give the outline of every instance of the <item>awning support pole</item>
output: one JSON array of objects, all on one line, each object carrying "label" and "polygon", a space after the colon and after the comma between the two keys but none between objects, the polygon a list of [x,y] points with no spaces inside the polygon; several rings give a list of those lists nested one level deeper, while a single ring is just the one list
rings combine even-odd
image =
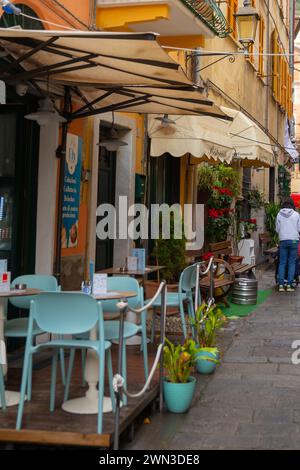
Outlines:
[{"label": "awning support pole", "polygon": [[[62,232],[62,222],[63,200],[63,192],[65,173],[66,150],[66,146],[68,127],[68,123],[67,121],[62,124],[61,143],[57,149],[56,155],[60,160],[60,170],[59,179],[58,194],[57,211],[56,234],[56,250],[54,270],[54,274],[59,284],[61,280],[61,250],[62,246],[61,242]],[[70,91],[70,87],[65,86],[64,107],[64,114],[70,113],[70,102],[71,98]]]},{"label": "awning support pole", "polygon": [[[124,339],[124,325],[125,317],[128,307],[127,301],[125,299],[120,302],[120,312],[119,331],[119,335],[118,358],[118,374],[122,376],[123,360],[123,344],[126,339]],[[115,417],[114,442],[113,446],[114,450],[119,450],[120,426],[120,418],[121,396],[121,391],[117,390],[115,393],[116,402]]]},{"label": "awning support pole", "polygon": [[[161,304],[160,327],[160,344],[164,344],[165,338],[165,329],[166,313],[167,315],[166,308],[166,282],[161,293]],[[163,361],[164,351],[162,347],[159,368],[159,410],[161,414],[163,411],[163,407],[164,403],[163,398],[163,392],[164,370]]]}]

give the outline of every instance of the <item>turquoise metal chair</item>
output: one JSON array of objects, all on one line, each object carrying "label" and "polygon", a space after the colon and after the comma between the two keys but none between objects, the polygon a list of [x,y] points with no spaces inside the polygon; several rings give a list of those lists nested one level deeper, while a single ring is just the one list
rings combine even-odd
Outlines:
[{"label": "turquoise metal chair", "polygon": [[[28,275],[23,275],[15,278],[11,285],[13,289],[16,284],[26,284],[28,288],[35,288],[43,291],[52,292],[56,292],[60,291],[60,288],[55,277],[51,275],[37,274],[32,274]],[[6,338],[26,338],[28,329],[28,317],[21,317],[5,321],[4,334]],[[36,296],[21,296],[19,297],[15,297],[9,298],[10,303],[17,308],[22,309],[29,310],[31,301]],[[65,385],[65,372],[64,353],[62,349],[60,352],[60,360],[62,380]],[[33,333],[34,337],[44,332],[34,322],[33,329]],[[31,393],[31,380],[29,380],[28,385],[27,397],[30,401]],[[30,367],[29,371],[30,377],[31,375],[32,367]]]},{"label": "turquoise metal chair", "polygon": [[[16,429],[21,429],[25,397],[25,393],[28,379],[28,370],[30,366],[31,356],[44,348],[53,348],[53,356],[51,376],[50,403],[50,411],[53,412],[55,407],[55,395],[56,377],[58,353],[60,348],[69,348],[74,351],[77,348],[93,349],[97,354],[99,358],[98,414],[97,432],[102,433],[103,411],[104,381],[105,359],[107,359],[110,377],[112,377],[112,369],[110,351],[111,343],[104,340],[104,328],[103,313],[101,303],[97,301],[90,296],[80,293],[42,293],[37,296],[31,302],[27,339],[26,344],[19,405],[17,418]],[[35,321],[39,328],[43,331],[52,334],[59,335],[59,338],[34,346],[33,345],[33,330]],[[64,335],[70,335],[74,336],[89,331],[96,326],[99,339],[94,341],[87,339],[83,340],[69,339],[61,339],[60,337]],[[114,400],[114,394],[111,382],[110,389],[111,399]]]},{"label": "turquoise metal chair", "polygon": [[5,410],[6,408],[5,389],[3,367],[1,363],[0,366],[0,404],[1,404],[0,408],[2,408],[2,410]]},{"label": "turquoise metal chair", "polygon": [[[135,278],[123,276],[114,276],[112,277],[108,277],[107,282],[108,290],[115,291],[132,291],[137,293],[136,297],[128,298],[128,306],[131,307],[136,308],[144,305],[143,293],[143,289]],[[126,321],[124,323],[124,339],[127,339],[141,332],[142,347],[144,366],[145,379],[147,380],[148,376],[148,353],[147,346],[146,323],[147,312],[146,311],[141,314],[141,322],[139,325]],[[110,320],[104,322],[105,339],[109,341],[117,340],[119,337],[119,320]],[[106,300],[102,302],[102,307],[105,314],[107,313],[112,314],[119,313],[116,300]],[[67,398],[70,385],[71,375],[74,359],[75,352],[74,350],[71,356],[70,354],[69,371],[67,376],[65,400]],[[123,363],[122,375],[125,381],[125,385],[127,385],[126,358],[126,341],[124,341],[122,355],[123,353],[122,365]],[[127,398],[125,394],[123,396],[123,404],[127,405]],[[85,356],[83,356],[83,370],[85,363]],[[83,335],[82,338],[87,337]]]},{"label": "turquoise metal chair", "polygon": [[[184,305],[186,302],[188,314],[191,319],[194,318],[195,313],[194,310],[194,290],[196,286],[197,270],[197,263],[194,264],[189,266],[183,270],[180,276],[178,290],[177,292],[167,292],[167,307],[179,307],[180,314],[183,333],[185,338],[187,338],[187,330],[185,318]],[[161,296],[159,296],[153,305],[153,316],[151,338],[151,342],[154,342],[156,312],[157,308],[161,307]],[[149,298],[145,303],[149,302]],[[200,289],[199,291],[199,297],[200,295]]]}]

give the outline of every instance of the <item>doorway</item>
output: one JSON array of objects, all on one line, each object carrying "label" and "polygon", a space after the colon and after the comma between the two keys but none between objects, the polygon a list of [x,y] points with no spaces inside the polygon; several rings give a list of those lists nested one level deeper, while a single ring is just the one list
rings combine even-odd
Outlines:
[{"label": "doorway", "polygon": [[37,125],[24,119],[27,109],[25,105],[0,105],[0,258],[8,260],[8,269],[11,273],[12,279],[21,274],[34,273],[35,265],[35,245],[36,223],[37,191],[38,159],[39,135],[39,129]]},{"label": "doorway", "polygon": [[[116,161],[117,151],[108,151],[105,147],[99,146],[98,169],[98,180],[97,203],[97,207],[101,204],[107,203],[113,205],[115,208],[115,193],[116,171]],[[108,268],[113,266],[114,244],[114,240],[108,238],[104,240],[100,240],[97,236],[96,243],[95,270],[97,271]],[[101,125],[100,136],[104,133]],[[101,218],[97,216],[97,224]]]}]

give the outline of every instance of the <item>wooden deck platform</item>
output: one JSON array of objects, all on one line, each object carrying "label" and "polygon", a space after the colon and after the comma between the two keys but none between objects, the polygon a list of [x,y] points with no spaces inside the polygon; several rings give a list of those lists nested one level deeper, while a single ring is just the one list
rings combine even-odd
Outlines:
[{"label": "wooden deck platform", "polygon": [[[103,431],[102,435],[96,434],[97,415],[78,415],[68,413],[62,410],[63,387],[58,371],[58,378],[55,413],[50,413],[49,409],[50,387],[50,365],[41,368],[38,362],[33,371],[33,380],[32,401],[25,404],[22,431],[15,430],[17,406],[9,407],[4,411],[0,410],[0,442],[21,443],[31,443],[43,445],[86,446],[108,448],[113,444],[114,418],[113,413],[105,413]],[[132,424],[137,417],[158,397],[158,377],[157,374],[151,386],[145,395],[138,399],[128,399],[128,405],[121,409],[120,429],[121,433]],[[131,346],[127,348],[128,386],[130,392],[139,391],[144,384],[143,358],[138,346]],[[70,392],[70,399],[84,395],[86,387],[82,386],[80,355],[77,355]],[[22,364],[22,360],[18,360],[16,366],[12,363],[9,370],[6,388],[12,390],[19,390]],[[115,373],[117,361],[117,348],[113,345],[113,368]],[[149,347],[149,366],[153,363],[155,348]],[[105,395],[109,395],[108,390]]]}]

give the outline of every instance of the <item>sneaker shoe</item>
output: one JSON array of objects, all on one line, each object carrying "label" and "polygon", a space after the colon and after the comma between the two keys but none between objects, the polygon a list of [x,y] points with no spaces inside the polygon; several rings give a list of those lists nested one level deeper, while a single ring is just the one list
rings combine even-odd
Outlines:
[{"label": "sneaker shoe", "polygon": [[283,285],[279,285],[279,292],[285,292],[285,289]]},{"label": "sneaker shoe", "polygon": [[293,286],[289,285],[287,285],[287,287],[286,291],[289,292],[294,292],[295,290]]}]

